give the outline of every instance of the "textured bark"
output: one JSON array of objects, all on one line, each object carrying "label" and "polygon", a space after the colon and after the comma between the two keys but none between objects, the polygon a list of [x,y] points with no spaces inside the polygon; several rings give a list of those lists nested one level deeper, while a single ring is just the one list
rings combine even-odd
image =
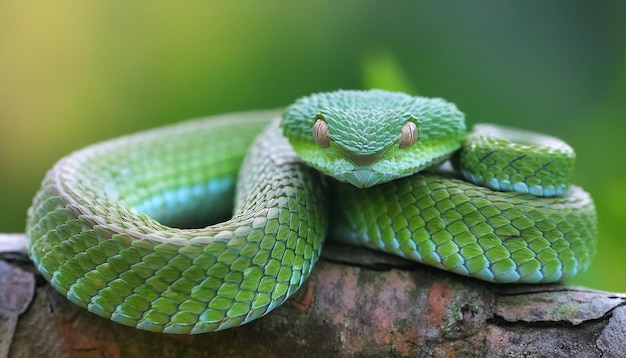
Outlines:
[{"label": "textured bark", "polygon": [[226,356],[249,357],[323,357],[405,357],[528,357],[626,357],[626,294],[616,294],[560,285],[494,285],[440,271],[363,249],[332,245],[326,247],[322,258],[304,287],[282,306],[265,317],[244,326],[220,332],[192,336],[170,335],[141,331],[103,319],[73,305],[35,274],[32,266],[15,255],[0,263],[0,357],[182,357]]}]

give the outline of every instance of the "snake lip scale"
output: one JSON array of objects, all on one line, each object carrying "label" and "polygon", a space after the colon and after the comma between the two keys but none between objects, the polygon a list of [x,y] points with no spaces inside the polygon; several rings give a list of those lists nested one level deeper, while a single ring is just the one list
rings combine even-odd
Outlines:
[{"label": "snake lip scale", "polygon": [[100,316],[140,329],[170,333],[204,333],[238,326],[263,316],[281,304],[303,284],[317,261],[325,238],[377,249],[455,273],[497,283],[556,283],[588,268],[597,242],[596,213],[591,197],[579,187],[570,184],[575,155],[565,142],[545,135],[491,125],[478,125],[468,135],[463,112],[448,101],[379,90],[322,92],[298,99],[277,118],[275,110],[237,113],[194,120],[121,137],[81,149],[60,160],[45,177],[29,211],[26,230],[30,257],[45,279],[72,302]]}]

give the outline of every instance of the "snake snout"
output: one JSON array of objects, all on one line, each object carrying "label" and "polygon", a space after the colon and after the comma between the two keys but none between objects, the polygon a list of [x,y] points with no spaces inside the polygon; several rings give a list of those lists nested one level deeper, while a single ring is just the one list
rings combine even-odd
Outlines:
[{"label": "snake snout", "polygon": [[373,171],[369,168],[357,168],[351,171],[347,171],[337,176],[337,179],[343,182],[346,182],[351,184],[358,188],[368,188],[373,186],[383,181],[384,175],[381,173]]}]

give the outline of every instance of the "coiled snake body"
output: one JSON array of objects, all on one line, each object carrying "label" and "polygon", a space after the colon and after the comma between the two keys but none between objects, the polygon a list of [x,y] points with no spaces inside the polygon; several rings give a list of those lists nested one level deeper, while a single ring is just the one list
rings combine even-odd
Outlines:
[{"label": "coiled snake body", "polygon": [[[322,93],[302,98],[284,111],[282,120],[272,120],[273,112],[233,114],[188,122],[119,138],[80,150],[63,159],[49,171],[28,213],[27,232],[30,257],[44,277],[71,301],[103,317],[141,329],[174,333],[200,333],[238,326],[267,314],[296,291],[311,272],[327,235],[341,241],[368,246],[460,274],[494,282],[519,282],[534,283],[559,281],[587,268],[593,255],[597,233],[594,205],[586,191],[568,184],[573,168],[573,153],[567,145],[555,138],[492,126],[481,126],[467,136],[462,112],[446,101],[375,90]],[[423,169],[436,167],[451,157],[454,164],[472,184],[451,171],[432,173]],[[207,227],[184,229],[223,219],[232,210],[233,218]]]}]

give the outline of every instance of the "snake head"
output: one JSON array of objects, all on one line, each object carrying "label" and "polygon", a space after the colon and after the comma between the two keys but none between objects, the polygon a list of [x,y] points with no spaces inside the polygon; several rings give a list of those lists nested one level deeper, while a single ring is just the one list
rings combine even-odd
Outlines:
[{"label": "snake head", "polygon": [[305,163],[342,182],[348,182],[361,189],[413,174],[429,166],[443,162],[459,147],[466,134],[463,114],[453,104],[440,99],[416,97],[401,93],[378,90],[360,91],[341,91],[320,93],[301,98],[285,110],[281,124],[283,135],[287,138],[298,155]]}]

